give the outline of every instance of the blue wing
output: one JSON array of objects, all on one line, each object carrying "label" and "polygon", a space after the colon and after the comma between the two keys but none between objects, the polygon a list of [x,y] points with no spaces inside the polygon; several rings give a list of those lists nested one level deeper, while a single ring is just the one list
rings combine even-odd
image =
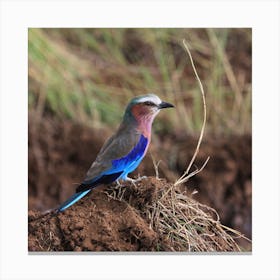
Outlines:
[{"label": "blue wing", "polygon": [[141,135],[137,144],[127,155],[117,159],[111,161],[111,167],[104,171],[99,175],[89,180],[85,180],[82,184],[78,186],[74,195],[73,195],[59,207],[57,211],[61,212],[68,208],[90,192],[92,188],[102,184],[108,184],[113,182],[119,179],[125,179],[128,173],[129,173],[136,169],[139,164],[143,158],[148,144],[148,139],[142,135]]},{"label": "blue wing", "polygon": [[108,184],[113,182],[119,179],[125,179],[128,173],[129,173],[136,169],[139,164],[143,158],[148,144],[148,139],[142,135],[141,135],[139,140],[137,144],[127,155],[117,159],[111,161],[111,167],[103,172],[99,176],[92,179],[84,181],[81,185],[77,187],[76,192],[79,192],[94,188],[96,186],[102,184]]},{"label": "blue wing", "polygon": [[148,144],[148,139],[142,135],[141,134],[139,141],[135,147],[133,148],[129,154],[121,158],[112,161],[112,165],[113,165],[115,169],[120,170],[127,174],[135,170],[143,158],[145,154],[146,148]]}]

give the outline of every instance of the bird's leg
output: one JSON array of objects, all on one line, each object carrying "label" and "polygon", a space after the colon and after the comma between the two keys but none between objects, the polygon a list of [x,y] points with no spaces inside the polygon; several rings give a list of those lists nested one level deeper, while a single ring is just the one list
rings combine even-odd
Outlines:
[{"label": "bird's leg", "polygon": [[126,177],[125,180],[126,181],[131,182],[135,187],[136,185],[136,180],[128,177]]},{"label": "bird's leg", "polygon": [[130,182],[135,186],[136,186],[136,182],[138,182],[142,180],[148,178],[146,176],[142,176],[141,178],[140,175],[137,179],[133,179],[129,177],[125,177],[127,178],[125,180]]},{"label": "bird's leg", "polygon": [[138,178],[135,180],[140,181],[144,179],[147,179],[147,176],[140,176],[140,174],[138,174]]}]

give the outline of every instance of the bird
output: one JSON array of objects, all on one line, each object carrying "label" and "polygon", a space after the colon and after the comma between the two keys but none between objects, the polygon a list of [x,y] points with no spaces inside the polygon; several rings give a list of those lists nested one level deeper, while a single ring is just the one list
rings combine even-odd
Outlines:
[{"label": "bird", "polygon": [[128,104],[125,110],[122,121],[117,130],[103,145],[96,158],[88,170],[84,179],[78,186],[75,193],[61,205],[56,209],[57,213],[62,212],[89,193],[92,189],[100,185],[106,185],[115,182],[119,183],[120,180],[129,181],[133,183],[143,178],[133,179],[127,175],[136,169],[144,157],[148,149],[151,139],[152,124],[155,117],[162,109],[171,108],[175,106],[170,103],[162,101],[158,96],[152,93],[134,97]]}]

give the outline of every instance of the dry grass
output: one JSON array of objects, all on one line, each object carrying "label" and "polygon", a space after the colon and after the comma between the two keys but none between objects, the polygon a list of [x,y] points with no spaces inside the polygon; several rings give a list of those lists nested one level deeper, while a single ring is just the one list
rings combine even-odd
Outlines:
[{"label": "dry grass", "polygon": [[153,230],[159,235],[162,242],[158,244],[158,250],[171,251],[204,252],[241,252],[245,250],[239,246],[235,239],[243,238],[250,243],[250,240],[237,231],[221,224],[218,213],[212,208],[198,202],[189,195],[173,185],[157,179],[156,184],[150,179],[145,183],[140,182],[133,186],[126,183],[118,188],[114,186],[110,187],[106,192],[109,198],[124,202],[131,206],[131,202],[135,200],[135,196],[130,193],[137,192],[138,196],[141,196],[141,192],[149,188],[149,184],[153,184],[152,188],[156,194],[155,199],[146,204],[141,206],[138,211],[145,219]]},{"label": "dry grass", "polygon": [[146,210],[145,214],[150,220],[151,225],[157,232],[167,236],[173,246],[170,250],[175,251],[204,252],[222,251],[241,251],[241,249],[234,240],[232,234],[239,238],[243,237],[242,234],[232,229],[224,227],[220,222],[218,214],[214,209],[200,203],[184,194],[172,187],[164,192],[163,193],[160,199]]}]

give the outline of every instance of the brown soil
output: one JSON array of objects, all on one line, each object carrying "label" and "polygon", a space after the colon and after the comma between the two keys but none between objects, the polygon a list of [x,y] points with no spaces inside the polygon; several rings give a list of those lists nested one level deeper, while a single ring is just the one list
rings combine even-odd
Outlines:
[{"label": "brown soil", "polygon": [[[35,116],[30,114],[29,119],[29,215],[29,251],[36,251],[86,251],[147,251],[172,250],[172,245],[165,236],[152,229],[148,219],[141,214],[143,209],[152,202],[156,201],[158,190],[166,187],[166,183],[151,178],[144,184],[140,184],[136,192],[132,192],[133,186],[128,186],[128,197],[123,201],[112,199],[106,193],[109,187],[100,187],[96,189],[89,195],[63,213],[52,217],[47,216],[42,219],[31,222],[35,217],[40,216],[43,211],[56,207],[74,192],[77,184],[81,181],[103,143],[109,135],[108,131],[102,130],[94,130],[66,121],[60,122],[50,119],[40,122],[35,122]],[[195,164],[199,167],[208,155],[211,159],[203,171],[188,181],[186,186],[181,187],[182,191],[187,190],[190,194],[195,188],[199,192],[193,197],[217,210],[221,218],[222,223],[240,231],[250,238],[251,234],[251,136],[241,136],[218,138],[206,136],[207,140],[202,143],[201,149]],[[174,137],[170,138],[154,137],[150,151],[156,160],[163,160],[159,167],[159,176],[173,182],[186,168],[195,148],[197,138],[187,137]],[[155,170],[149,153],[134,175],[138,174],[151,176],[155,176]],[[240,243],[250,250],[250,245]],[[222,247],[226,251],[231,249]]]},{"label": "brown soil", "polygon": [[[96,189],[84,199],[74,205],[66,211],[50,218],[48,217],[32,222],[30,222],[41,214],[36,211],[29,211],[29,250],[32,251],[130,251],[155,251],[160,242],[160,238],[156,232],[149,227],[149,223],[142,217],[139,212],[140,208],[151,202],[157,192],[157,188],[163,185],[151,178],[150,184],[144,184],[137,189],[137,193],[131,191],[126,194],[130,197],[131,205],[124,200],[111,199],[104,190],[107,188],[101,187]],[[144,185],[145,189],[140,187]]]},{"label": "brown soil", "polygon": [[[121,187],[116,186],[102,187],[93,190],[91,194],[62,213],[49,213],[45,215],[36,211],[29,210],[29,251],[177,251],[240,251],[239,247],[229,234],[223,229],[213,209],[201,205],[194,200],[171,188],[173,184],[169,184],[164,180],[160,180],[153,177],[149,177],[134,185],[128,182],[124,183]],[[182,235],[182,224],[184,220],[189,226],[185,228],[185,234]],[[184,202],[183,207],[179,208],[174,205]]]}]

